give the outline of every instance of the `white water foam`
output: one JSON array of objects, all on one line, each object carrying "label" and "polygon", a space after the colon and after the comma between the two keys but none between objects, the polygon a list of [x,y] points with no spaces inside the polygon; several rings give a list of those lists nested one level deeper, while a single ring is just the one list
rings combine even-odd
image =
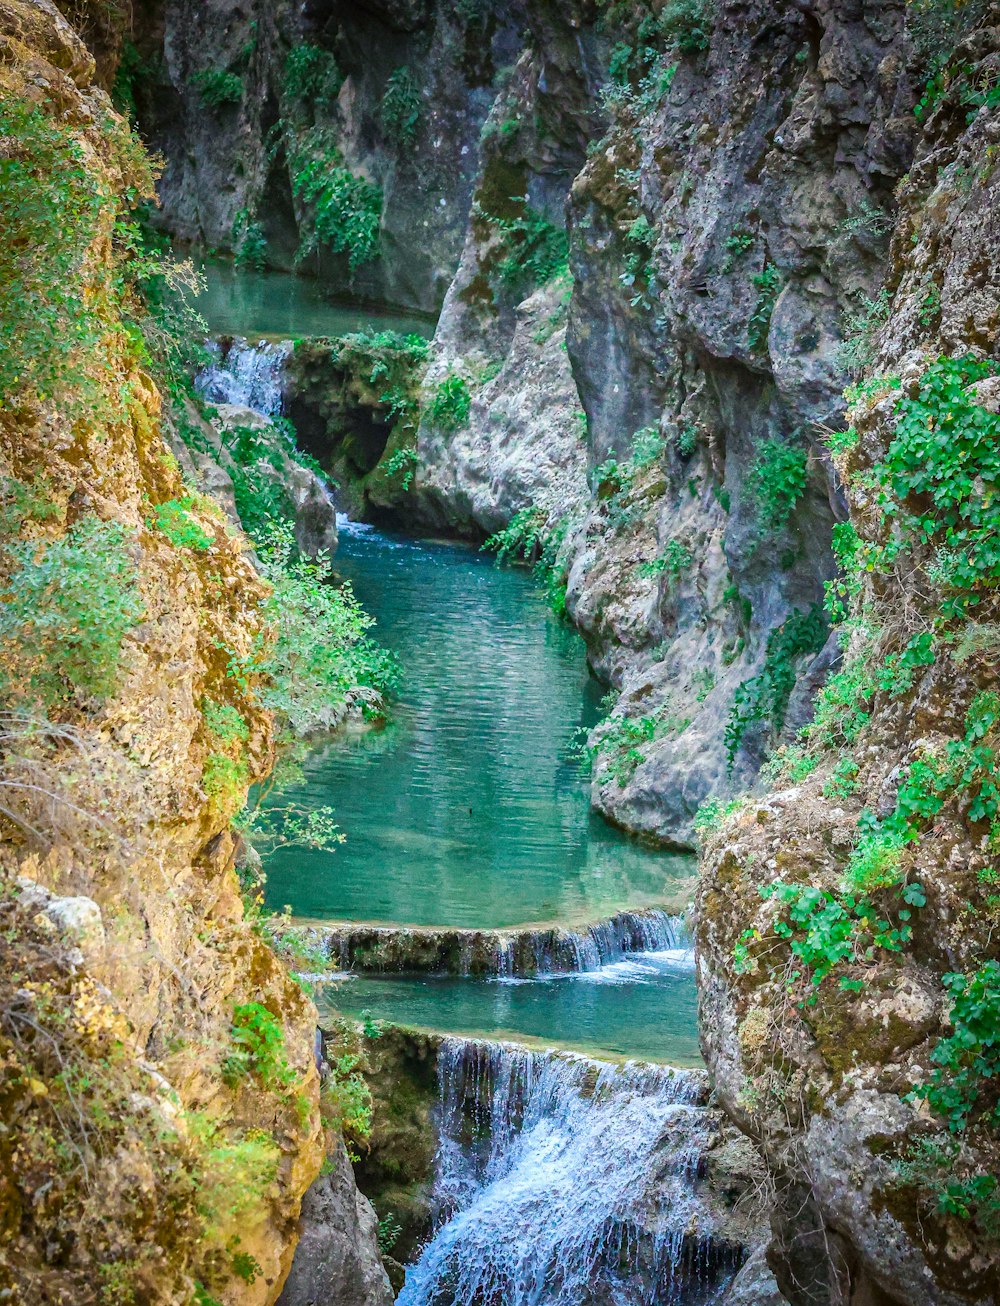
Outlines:
[{"label": "white water foam", "polygon": [[276,417],[281,415],[285,364],[293,347],[290,341],[276,343],[264,341],[252,346],[244,339],[234,339],[225,351],[218,342],[210,342],[207,347],[215,359],[195,378],[195,389],[207,403],[240,405],[266,417]]},{"label": "white water foam", "polygon": [[710,1221],[695,1193],[699,1164],[712,1132],[708,1116],[697,1104],[704,1078],[696,1073],[630,1063],[620,1067],[566,1054],[534,1052],[514,1045],[450,1038],[440,1050],[441,1130],[434,1195],[440,1225],[416,1265],[408,1268],[399,1303],[404,1306],[674,1306],[710,1302],[736,1267],[712,1248]]}]

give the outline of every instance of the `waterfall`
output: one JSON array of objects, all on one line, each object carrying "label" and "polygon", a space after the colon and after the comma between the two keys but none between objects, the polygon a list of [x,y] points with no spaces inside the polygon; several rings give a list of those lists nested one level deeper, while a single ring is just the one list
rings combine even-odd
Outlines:
[{"label": "waterfall", "polygon": [[613,978],[614,969],[644,956],[672,969],[693,969],[693,953],[684,918],[653,909],[639,912],[625,912],[576,932],[556,927],[495,930],[442,929],[396,926],[302,924],[298,929],[313,945],[320,944],[344,971],[352,969],[371,972],[447,974],[465,977],[493,977],[506,980],[580,975]]},{"label": "waterfall", "polygon": [[284,367],[292,348],[290,341],[274,343],[262,341],[252,347],[246,339],[234,339],[226,346],[218,342],[209,342],[208,348],[214,360],[198,374],[194,388],[208,403],[237,405],[248,408],[265,417],[276,417],[281,414]]},{"label": "waterfall", "polygon": [[713,1245],[711,1221],[696,1193],[699,1164],[712,1135],[711,1119],[699,1104],[707,1085],[702,1073],[628,1063],[620,1067],[575,1055],[533,1051],[515,1045],[449,1038],[439,1052],[440,1136],[434,1193],[438,1227],[416,1265],[408,1268],[400,1306],[688,1306],[711,1302],[737,1268],[737,1256],[728,1244]]}]

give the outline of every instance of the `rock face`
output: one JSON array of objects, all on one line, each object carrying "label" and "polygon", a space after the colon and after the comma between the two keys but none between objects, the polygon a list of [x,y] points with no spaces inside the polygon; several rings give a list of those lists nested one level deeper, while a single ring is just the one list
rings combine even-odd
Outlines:
[{"label": "rock face", "polygon": [[901,188],[881,329],[871,342],[872,369],[849,415],[852,428],[837,454],[850,508],[850,529],[841,536],[849,621],[844,669],[820,699],[816,724],[794,777],[786,771],[772,796],[745,804],[708,842],[697,909],[703,1048],[725,1108],[763,1148],[778,1194],[768,1261],[790,1302],[949,1306],[997,1301],[1000,1288],[994,1192],[998,1161],[992,1033],[998,994],[995,879],[996,676],[990,635],[996,616],[996,574],[961,533],[989,517],[997,420],[995,363],[977,364],[969,354],[997,358],[1000,286],[990,257],[999,223],[990,143],[1000,139],[996,106],[975,91],[1000,52],[996,12],[968,14],[974,33],[949,56],[960,73],[926,110],[914,164]]},{"label": "rock face", "polygon": [[299,1239],[291,1269],[277,1306],[326,1306],[330,1303],[348,1303],[352,1306],[390,1306],[394,1296],[378,1253],[375,1213],[369,1201],[359,1193],[343,1141],[338,1139],[329,1161],[330,1171],[318,1178],[304,1196],[299,1223]]},{"label": "rock face", "polygon": [[[378,189],[379,257],[357,264],[326,246],[304,258],[304,269],[364,298],[430,311],[438,309],[460,253],[472,188],[480,130],[495,96],[494,79],[517,57],[522,5],[368,4],[256,0],[236,12],[226,0],[146,0],[136,25],[142,62],[134,81],[139,113],[153,144],[168,160],[161,188],[164,222],[180,236],[216,248],[239,248],[248,222],[260,222],[270,264],[288,267],[312,238],[314,205],[296,181],[308,159],[324,158]],[[303,78],[290,71],[289,54],[304,48],[315,52]],[[312,95],[303,95],[313,69]]]}]

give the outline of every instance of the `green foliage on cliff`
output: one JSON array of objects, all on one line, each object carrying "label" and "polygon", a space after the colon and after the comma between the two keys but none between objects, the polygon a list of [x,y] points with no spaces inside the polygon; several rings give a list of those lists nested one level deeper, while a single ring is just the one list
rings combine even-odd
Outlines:
[{"label": "green foliage on cliff", "polygon": [[951,1001],[949,1021],[953,1031],[937,1043],[932,1053],[935,1068],[927,1085],[915,1091],[914,1096],[926,1100],[933,1111],[944,1119],[950,1132],[961,1133],[974,1124],[1000,1125],[1000,962],[990,959],[972,974],[948,973],[942,979]]},{"label": "green foliage on cliff", "polygon": [[660,14],[659,27],[662,34],[676,49],[685,54],[697,54],[707,49],[710,42],[715,13],[714,0],[667,0]]},{"label": "green foliage on cliff", "polygon": [[533,563],[533,574],[540,583],[550,606],[557,615],[565,616],[566,604],[567,561],[563,551],[571,524],[569,516],[563,517],[550,526],[547,511],[536,507],[520,509],[507,525],[486,540],[482,549],[495,552],[500,562],[521,560]]},{"label": "green foliage on cliff", "polygon": [[813,605],[810,609],[794,612],[769,634],[763,668],[758,675],[742,683],[736,692],[724,736],[729,764],[732,768],[747,729],[756,721],[766,721],[775,735],[781,731],[797,675],[797,665],[800,658],[818,653],[825,643],[829,632],[820,605]]},{"label": "green foliage on cliff", "polygon": [[304,43],[294,47],[289,53],[285,61],[282,88],[284,95],[293,99],[302,99],[323,108],[329,107],[338,95],[344,80],[332,53],[309,43]]},{"label": "green foliage on cliff", "polygon": [[405,65],[395,69],[388,79],[380,105],[380,119],[383,130],[388,139],[400,145],[410,145],[417,135],[421,116],[421,102],[418,84],[411,70]]},{"label": "green foliage on cliff", "polygon": [[898,399],[896,433],[883,462],[874,470],[883,490],[883,507],[910,546],[935,550],[927,569],[928,578],[941,590],[941,606],[944,616],[965,616],[1000,579],[1000,417],[980,405],[969,389],[1000,371],[992,361],[978,361],[970,356],[957,359],[940,358],[924,371],[917,394]]},{"label": "green foliage on cliff", "polygon": [[291,526],[276,526],[258,548],[262,573],[274,589],[263,605],[270,627],[269,636],[262,638],[253,665],[268,681],[261,696],[293,736],[305,736],[337,725],[352,705],[375,716],[381,712],[383,701],[398,681],[398,663],[367,635],[375,621],[362,609],[349,584],[335,585],[329,561],[322,555],[314,561],[298,555]]},{"label": "green foliage on cliff", "polygon": [[280,1021],[260,1002],[250,1002],[235,1005],[230,1036],[232,1045],[223,1062],[222,1074],[226,1083],[233,1087],[245,1079],[254,1075],[265,1088],[285,1088],[295,1080],[295,1074],[289,1066],[285,1055],[284,1030]]},{"label": "green foliage on cliff", "polygon": [[467,425],[471,411],[471,394],[467,381],[457,374],[451,374],[436,386],[425,409],[425,415],[428,421],[444,432],[452,433]]},{"label": "green foliage on cliff", "polygon": [[673,538],[667,541],[661,556],[653,561],[641,564],[638,569],[639,575],[645,578],[657,578],[665,575],[672,581],[676,580],[693,564],[694,556],[689,544],[677,538]]},{"label": "green foliage on cliff", "polygon": [[83,291],[88,279],[84,256],[96,234],[101,209],[106,201],[70,128],[58,125],[33,104],[6,96],[0,103],[0,138],[12,143],[0,152],[0,191],[5,199],[0,212],[0,315],[4,344],[0,352],[0,401],[9,405],[18,395],[48,397],[70,379],[85,385],[88,377],[78,362],[100,339],[101,325],[90,310]]},{"label": "green foliage on cliff", "polygon": [[568,274],[568,237],[564,228],[557,227],[542,214],[525,203],[523,212],[514,218],[496,217],[492,219],[500,234],[501,253],[496,268],[500,283],[509,289],[523,294],[532,288],[544,285],[558,276]]},{"label": "green foliage on cliff", "polygon": [[0,682],[7,701],[34,702],[51,711],[72,703],[79,706],[106,701],[117,689],[124,658],[124,637],[143,615],[132,535],[120,525],[85,514],[60,540],[8,542],[2,549],[5,577],[0,583],[0,638],[4,651]]},{"label": "green foliage on cliff", "polygon": [[[838,894],[806,884],[792,884],[775,881],[759,890],[765,900],[774,899],[783,913],[776,916],[772,927],[775,936],[786,943],[802,968],[789,967],[784,981],[791,990],[804,978],[809,986],[804,1005],[815,1005],[818,999],[816,991],[828,976],[849,961],[873,961],[879,951],[899,952],[912,937],[908,905],[923,905],[923,893],[919,885],[909,884],[890,909],[849,893]],[[767,953],[759,946],[765,941],[760,931],[752,927],[742,934],[733,955],[736,973],[751,973]],[[851,992],[860,982],[842,975],[839,987]]]},{"label": "green foliage on cliff", "polygon": [[245,87],[242,79],[237,73],[217,68],[210,68],[197,71],[190,78],[190,83],[198,90],[202,103],[208,107],[216,109],[240,103],[245,93]]},{"label": "green foliage on cliff", "polygon": [[776,439],[768,439],[761,442],[748,474],[746,484],[748,494],[754,503],[759,523],[767,531],[776,532],[784,527],[805,490],[807,481],[808,451]]},{"label": "green foliage on cliff", "polygon": [[747,337],[749,347],[753,352],[766,350],[771,320],[775,304],[782,287],[782,279],[778,268],[771,263],[767,263],[760,273],[754,274],[751,280],[757,291],[757,299],[749,320]]},{"label": "green foliage on cliff", "polygon": [[191,494],[182,498],[170,500],[152,507],[147,523],[150,528],[160,532],[177,548],[188,548],[201,551],[211,548],[215,541],[213,535],[205,531],[198,521],[191,516],[191,510],[197,506]]},{"label": "green foliage on cliff", "polygon": [[302,260],[323,244],[333,252],[346,255],[352,271],[375,259],[380,254],[380,237],[383,197],[381,189],[374,183],[352,172],[345,166],[338,148],[330,142],[322,129],[313,129],[293,139],[287,144],[293,193],[310,207],[311,217],[308,230],[297,254]]}]

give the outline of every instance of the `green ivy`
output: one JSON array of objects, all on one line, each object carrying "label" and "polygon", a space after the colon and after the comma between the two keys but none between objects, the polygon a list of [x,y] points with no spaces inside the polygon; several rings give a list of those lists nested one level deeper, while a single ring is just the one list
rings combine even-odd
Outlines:
[{"label": "green ivy", "polygon": [[394,70],[388,79],[380,107],[380,118],[383,130],[388,139],[400,145],[410,145],[416,137],[421,117],[421,103],[418,84],[409,67],[403,66]]},{"label": "green ivy", "polygon": [[775,439],[768,439],[761,442],[747,476],[746,485],[748,494],[755,506],[758,520],[762,528],[775,533],[784,527],[805,491],[807,480],[808,454],[806,450]]},{"label": "green ivy", "polygon": [[774,734],[780,733],[796,679],[796,663],[800,657],[818,653],[824,647],[829,631],[821,607],[817,604],[807,610],[794,612],[769,635],[763,668],[758,675],[742,683],[737,689],[724,735],[729,766],[733,766],[747,729],[756,721],[767,721]]},{"label": "green ivy", "polygon": [[199,93],[202,103],[209,107],[217,109],[225,106],[241,103],[246,90],[242,79],[237,73],[216,68],[200,70],[191,76],[190,83]]}]

